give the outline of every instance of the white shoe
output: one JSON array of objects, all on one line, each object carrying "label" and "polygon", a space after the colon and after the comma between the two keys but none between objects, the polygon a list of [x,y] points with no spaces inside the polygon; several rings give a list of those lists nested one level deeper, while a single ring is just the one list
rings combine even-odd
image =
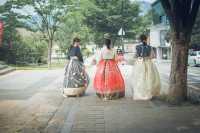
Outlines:
[{"label": "white shoe", "polygon": [[65,98],[68,97],[64,94],[61,95]]}]

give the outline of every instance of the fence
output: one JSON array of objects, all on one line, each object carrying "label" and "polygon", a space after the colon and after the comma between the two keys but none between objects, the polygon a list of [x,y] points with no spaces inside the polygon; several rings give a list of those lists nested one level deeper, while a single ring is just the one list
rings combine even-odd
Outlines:
[{"label": "fence", "polygon": [[37,65],[44,64],[48,61],[46,61],[46,57],[41,55],[40,53],[29,50],[23,50],[23,52],[20,52],[15,49],[4,48],[0,48],[0,60],[2,60],[9,64],[22,65]]}]

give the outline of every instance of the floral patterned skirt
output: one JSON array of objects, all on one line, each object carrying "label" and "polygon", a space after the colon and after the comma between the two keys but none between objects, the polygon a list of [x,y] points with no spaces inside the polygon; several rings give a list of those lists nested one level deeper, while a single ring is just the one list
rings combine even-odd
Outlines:
[{"label": "floral patterned skirt", "polygon": [[123,97],[124,97],[125,93],[125,87],[124,80],[119,69],[115,60],[101,60],[98,65],[97,68],[96,74],[94,80],[94,87],[98,96],[101,98],[112,99]]},{"label": "floral patterned skirt", "polygon": [[84,94],[87,87],[89,83],[89,78],[82,63],[77,59],[71,59],[68,63],[65,68],[65,75],[63,85],[63,91],[64,95],[69,96],[79,96]]}]

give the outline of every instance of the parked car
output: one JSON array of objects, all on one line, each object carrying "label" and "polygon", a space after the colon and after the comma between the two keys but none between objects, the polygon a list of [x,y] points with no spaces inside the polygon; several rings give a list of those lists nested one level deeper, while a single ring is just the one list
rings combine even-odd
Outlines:
[{"label": "parked car", "polygon": [[188,57],[188,64],[194,66],[200,65],[200,51],[190,51]]}]

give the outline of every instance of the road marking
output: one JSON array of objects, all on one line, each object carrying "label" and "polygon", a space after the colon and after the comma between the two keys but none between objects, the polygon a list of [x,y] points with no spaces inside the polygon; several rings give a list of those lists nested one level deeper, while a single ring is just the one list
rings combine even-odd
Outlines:
[{"label": "road marking", "polygon": [[190,74],[190,75],[199,77],[200,75],[200,74],[197,74],[189,72],[188,74]]},{"label": "road marking", "polygon": [[[161,79],[163,82],[162,83],[166,84],[164,85],[169,85],[169,81],[166,77],[170,78],[169,77],[168,75],[164,73],[160,73]],[[191,84],[195,83],[200,83],[200,82],[196,81],[198,82],[193,82],[195,81],[191,82],[188,82],[188,87],[192,88],[196,90],[200,90],[200,88]],[[193,77],[189,77],[188,80],[193,81],[189,78],[192,78],[198,80],[200,79],[198,79]]]},{"label": "road marking", "polygon": [[196,90],[200,90],[200,88],[197,87],[193,85],[189,85],[187,86]]},{"label": "road marking", "polygon": [[[191,81],[194,79],[198,81],[199,81],[199,82],[196,83],[200,83],[200,82],[199,80],[200,80],[200,77],[191,77],[193,76],[190,72],[189,74],[191,75],[188,75],[188,80],[192,80]],[[168,74],[160,72],[160,75],[163,76],[164,76],[169,78],[170,76]],[[199,74],[198,76],[200,76]]]},{"label": "road marking", "polygon": [[197,81],[195,82],[192,81],[187,83],[191,84],[195,84],[200,83],[200,81]]},{"label": "road marking", "polygon": [[[199,90],[200,92],[200,88],[196,86],[189,84],[188,83],[188,88],[193,88],[191,89]],[[161,81],[163,85],[165,85],[169,86],[169,83],[165,80],[162,81],[164,82]]]}]

